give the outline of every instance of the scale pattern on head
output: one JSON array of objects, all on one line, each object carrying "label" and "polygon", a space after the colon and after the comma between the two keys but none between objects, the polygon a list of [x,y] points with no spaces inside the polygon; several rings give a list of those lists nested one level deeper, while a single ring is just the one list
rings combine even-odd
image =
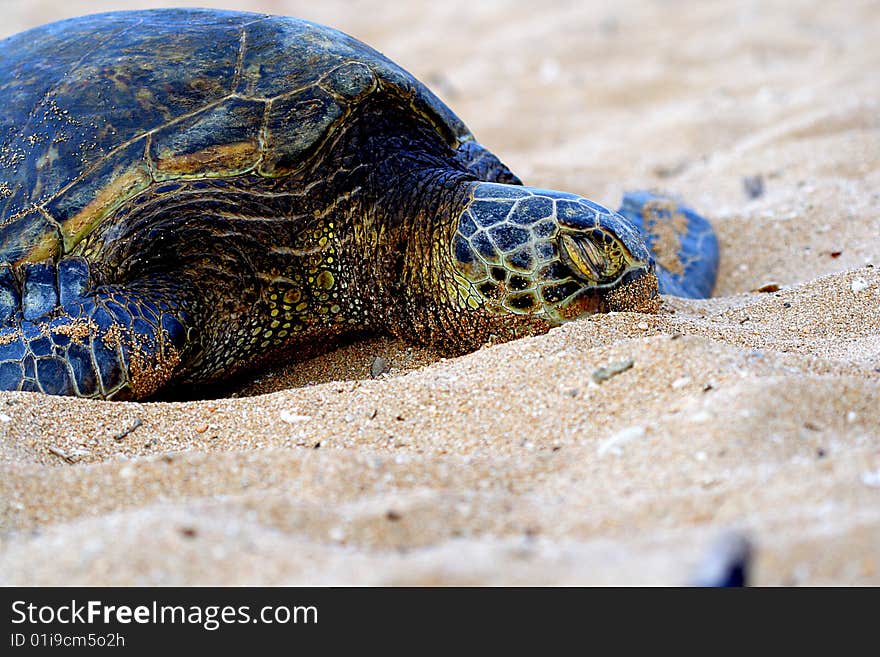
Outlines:
[{"label": "scale pattern on head", "polygon": [[652,258],[634,228],[623,217],[587,199],[565,192],[481,182],[474,186],[472,200],[461,214],[451,246],[453,261],[459,273],[457,280],[462,304],[473,308],[484,307],[499,313],[541,315],[556,323],[571,317],[566,307],[587,293],[618,287],[629,276],[651,271]]}]

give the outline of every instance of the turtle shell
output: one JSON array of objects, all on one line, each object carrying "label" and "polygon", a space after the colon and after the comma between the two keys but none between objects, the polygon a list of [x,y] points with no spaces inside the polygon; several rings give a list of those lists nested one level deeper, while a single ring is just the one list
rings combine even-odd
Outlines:
[{"label": "turtle shell", "polygon": [[0,41],[0,95],[5,109],[0,115],[0,262],[37,261],[66,254],[124,203],[153,184],[180,178],[213,178],[252,174],[267,177],[286,176],[303,168],[364,98],[375,93],[396,95],[412,112],[434,126],[439,137],[454,147],[473,138],[459,119],[421,83],[375,50],[341,32],[303,20],[249,13],[208,10],[160,9],[99,14],[49,24]]}]

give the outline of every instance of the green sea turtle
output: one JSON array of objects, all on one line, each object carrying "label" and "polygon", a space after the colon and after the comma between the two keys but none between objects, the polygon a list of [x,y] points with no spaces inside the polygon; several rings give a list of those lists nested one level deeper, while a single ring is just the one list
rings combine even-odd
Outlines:
[{"label": "green sea turtle", "polygon": [[640,192],[627,197],[620,214],[573,194],[527,187],[475,139],[459,119],[421,83],[379,53],[345,34],[304,20],[237,12],[174,9],[107,13],[57,22],[0,41],[0,300],[0,389],[120,399],[144,398],[169,385],[210,383],[250,369],[327,350],[339,337],[357,331],[386,332],[454,354],[472,350],[489,340],[538,332],[587,312],[654,309],[659,291],[692,296],[710,295],[717,265],[717,243],[706,220],[673,202]]}]

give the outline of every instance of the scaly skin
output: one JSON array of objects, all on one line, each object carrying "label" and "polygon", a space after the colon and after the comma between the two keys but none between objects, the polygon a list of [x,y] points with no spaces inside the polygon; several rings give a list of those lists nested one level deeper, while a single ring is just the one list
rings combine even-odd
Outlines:
[{"label": "scaly skin", "polygon": [[[0,388],[116,399],[142,399],[172,385],[212,383],[264,365],[314,356],[353,332],[385,332],[456,355],[488,342],[537,333],[588,312],[656,309],[658,286],[676,294],[709,294],[718,258],[708,223],[673,204],[654,212],[655,196],[641,197],[625,208],[631,220],[575,195],[526,187],[493,155],[479,145],[451,111],[404,71],[350,37],[296,20],[227,12],[177,10],[103,15],[50,26],[0,42],[0,82],[7,108],[0,128]],[[82,52],[83,41],[95,42],[94,51]],[[644,237],[658,256],[657,269]]]},{"label": "scaly skin", "polygon": [[[20,286],[9,267],[0,268],[0,286],[5,297],[3,325],[0,329],[0,388],[97,398],[145,398],[164,386],[180,360],[187,343],[187,325],[189,321],[184,293],[170,280],[160,278],[124,286],[90,286],[88,262],[81,258],[68,258],[55,265],[48,263],[29,264],[21,269],[23,277]],[[9,314],[9,297],[17,297],[18,311]]]},{"label": "scaly skin", "polygon": [[[657,290],[652,259],[636,231],[619,215],[575,195],[494,182],[518,179],[492,155],[473,144],[459,152],[436,153],[430,127],[415,121],[389,146],[380,122],[399,121],[400,108],[378,104],[352,123],[322,160],[299,176],[270,180],[248,177],[230,180],[182,182],[145,191],[122,208],[77,248],[84,257],[62,259],[56,272],[51,265],[25,266],[22,287],[7,275],[7,308],[15,306],[0,333],[0,388],[119,399],[147,397],[167,385],[207,383],[272,362],[315,355],[352,331],[386,332],[454,354],[469,352],[489,340],[504,340],[540,332],[583,313],[623,309],[654,310]],[[55,294],[31,283],[38,271],[57,285]],[[362,155],[357,164],[349,165],[351,148]],[[528,252],[529,262],[515,256]]]}]

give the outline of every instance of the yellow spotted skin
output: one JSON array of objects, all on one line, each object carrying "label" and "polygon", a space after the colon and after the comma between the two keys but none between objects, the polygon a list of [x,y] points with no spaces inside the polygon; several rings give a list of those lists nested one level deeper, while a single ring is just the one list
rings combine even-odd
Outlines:
[{"label": "yellow spotted skin", "polygon": [[[99,307],[102,286],[158,290],[187,300],[187,339],[171,360],[156,351],[162,335],[153,336],[149,345],[134,334],[128,341],[148,361],[166,370],[153,378],[164,385],[215,381],[280,359],[302,357],[328,349],[339,335],[376,326],[377,304],[358,295],[385,274],[370,267],[371,246],[353,243],[353,224],[411,221],[402,215],[403,190],[379,208],[380,191],[390,183],[379,171],[383,160],[409,148],[385,145],[389,124],[370,118],[387,114],[409,129],[394,129],[402,140],[418,134],[410,170],[418,169],[425,153],[448,155],[473,138],[458,118],[423,85],[375,50],[339,31],[295,18],[211,10],[163,9],[101,14],[54,23],[0,41],[0,88],[5,102],[0,121],[0,315],[0,343],[17,345],[0,353],[0,388],[33,389],[84,396],[141,397],[156,388],[132,386],[127,357],[114,361],[108,385],[75,385],[81,368],[71,366],[60,347],[43,348],[39,335],[50,336],[52,321],[76,308],[61,306],[58,291],[38,299],[42,278],[31,287],[24,273],[30,263],[47,263],[51,269],[71,260],[88,270],[87,308]],[[100,332],[130,330],[109,320],[83,339],[95,369]],[[46,370],[68,371],[43,386],[34,361]],[[179,299],[145,300],[138,293],[130,298],[177,308]],[[45,317],[24,317],[24,308],[46,309]],[[20,340],[33,334],[37,353]],[[149,284],[154,280],[174,280],[171,287]],[[364,131],[356,146],[347,134]]]}]

